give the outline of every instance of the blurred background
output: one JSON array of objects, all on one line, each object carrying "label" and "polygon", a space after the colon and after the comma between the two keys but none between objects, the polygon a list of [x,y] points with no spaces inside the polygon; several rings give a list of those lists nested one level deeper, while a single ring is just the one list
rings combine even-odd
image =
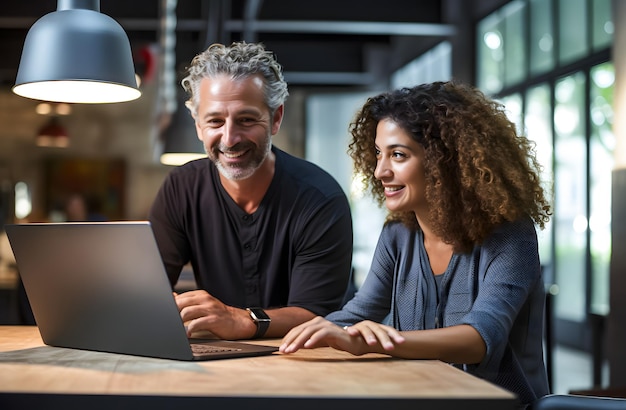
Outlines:
[{"label": "blurred background", "polygon": [[[307,97],[316,93],[369,91],[387,89],[390,74],[450,36],[456,31],[448,21],[451,8],[441,1],[418,2],[405,0],[377,1],[335,1],[297,2],[281,0],[104,0],[100,2],[101,12],[112,17],[124,28],[130,40],[136,72],[141,82],[142,97],[134,102],[103,105],[38,106],[40,102],[17,97],[12,92],[26,33],[37,19],[57,9],[56,0],[23,1],[9,0],[4,2],[0,15],[0,179],[7,187],[23,180],[27,185],[32,205],[29,220],[49,219],[59,206],[57,190],[85,189],[100,200],[111,219],[144,218],[155,191],[168,169],[158,162],[165,146],[164,133],[176,108],[176,97],[184,69],[194,56],[214,42],[226,43],[241,40],[263,42],[277,57],[284,69],[291,93],[285,124],[275,144],[300,156],[306,156],[306,119],[304,113]],[[67,147],[37,146],[37,137],[54,117],[58,132],[67,134]],[[506,1],[483,1],[471,6],[461,5],[479,18]],[[114,170],[123,180],[111,181],[113,192],[104,193],[102,174]],[[75,181],[67,181],[60,171],[73,175]],[[340,132],[345,133],[347,122],[341,119]],[[11,219],[11,211],[5,210],[5,217]],[[342,146],[337,155],[346,153]],[[56,185],[73,184],[70,188]]]},{"label": "blurred background", "polygon": [[[261,42],[278,57],[290,88],[283,125],[273,144],[318,164],[335,176],[350,198],[355,226],[354,266],[358,285],[366,274],[384,215],[354,181],[347,151],[349,121],[368,96],[393,88],[455,78],[471,83],[503,103],[522,133],[535,141],[546,187],[553,193],[554,219],[540,235],[540,250],[548,294],[548,336],[546,350],[554,389],[558,392],[626,384],[626,354],[611,346],[626,341],[626,335],[610,323],[625,323],[626,309],[611,292],[626,288],[620,269],[626,262],[615,258],[625,252],[615,252],[617,227],[626,226],[626,215],[616,214],[626,190],[626,178],[620,176],[624,163],[620,123],[619,66],[626,66],[621,50],[626,48],[619,21],[626,13],[620,0],[319,0],[312,2],[282,0],[101,0],[101,12],[114,18],[128,34],[142,97],[132,102],[105,104],[58,104],[18,97],[12,91],[26,34],[37,18],[56,10],[56,0],[5,0],[0,11],[0,217],[3,222],[68,220],[67,199],[80,192],[90,215],[109,220],[144,220],[157,190],[171,166],[160,163],[169,138],[196,138],[194,129],[179,114],[181,73],[194,56],[211,44],[236,41]],[[11,323],[19,320],[10,309],[14,304],[14,275],[1,275],[0,321]],[[10,250],[0,242],[0,266],[10,260]]]}]

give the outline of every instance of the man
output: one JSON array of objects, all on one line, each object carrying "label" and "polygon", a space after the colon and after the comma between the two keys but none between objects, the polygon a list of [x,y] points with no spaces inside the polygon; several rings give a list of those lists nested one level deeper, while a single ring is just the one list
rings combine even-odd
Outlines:
[{"label": "man", "polygon": [[341,188],[332,177],[315,165],[289,155],[272,145],[271,139],[279,130],[284,112],[284,102],[288,94],[281,67],[261,44],[234,43],[229,47],[216,44],[194,58],[182,85],[191,97],[186,104],[195,120],[198,137],[203,143],[208,158],[190,162],[173,170],[165,180],[150,211],[150,219],[170,281],[175,284],[183,266],[190,261],[199,289],[174,296],[189,334],[198,331],[209,331],[222,339],[243,339],[263,337],[283,337],[293,326],[338,309],[347,287],[352,259],[352,223],[348,202]]}]

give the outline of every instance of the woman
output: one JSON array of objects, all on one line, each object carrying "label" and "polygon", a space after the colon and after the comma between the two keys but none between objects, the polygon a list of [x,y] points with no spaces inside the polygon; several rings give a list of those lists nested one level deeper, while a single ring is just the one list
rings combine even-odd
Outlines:
[{"label": "woman", "polygon": [[369,274],[354,298],[339,311],[313,319],[291,330],[284,338],[280,348],[283,353],[292,353],[301,348],[328,346],[357,355],[374,352],[405,358],[443,360],[516,393],[524,406],[548,393],[542,346],[544,287],[539,262],[535,224],[543,228],[550,216],[550,208],[538,177],[540,168],[529,140],[517,135],[515,126],[506,116],[501,105],[487,98],[477,89],[455,82],[439,82],[381,94],[368,100],[351,125],[352,142],[348,148],[357,172],[363,175],[375,198],[388,207],[389,215],[379,239]]}]

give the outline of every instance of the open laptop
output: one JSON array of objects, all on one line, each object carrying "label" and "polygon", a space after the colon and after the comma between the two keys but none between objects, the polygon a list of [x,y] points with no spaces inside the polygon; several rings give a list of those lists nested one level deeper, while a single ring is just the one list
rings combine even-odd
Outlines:
[{"label": "open laptop", "polygon": [[188,339],[157,246],[150,224],[146,221],[131,222],[39,223],[4,225],[6,230],[35,319],[44,343],[53,346],[181,360],[204,360],[272,354],[278,348],[233,341]]}]

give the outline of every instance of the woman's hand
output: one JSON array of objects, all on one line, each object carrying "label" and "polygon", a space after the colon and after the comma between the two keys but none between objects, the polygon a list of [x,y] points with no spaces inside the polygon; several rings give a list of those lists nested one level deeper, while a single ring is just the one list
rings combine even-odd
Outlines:
[{"label": "woman's hand", "polygon": [[315,348],[328,346],[357,355],[374,352],[383,353],[394,349],[396,344],[403,343],[404,339],[395,328],[369,321],[360,322],[352,326],[342,328],[321,317],[317,317],[294,328],[284,337],[279,350],[283,353],[292,353],[302,348]]},{"label": "woman's hand", "polygon": [[385,351],[390,351],[395,348],[396,344],[400,344],[405,341],[404,337],[395,328],[367,320],[355,324],[355,325],[344,328],[349,335],[362,338],[368,346],[373,347],[379,352],[381,347]]}]

